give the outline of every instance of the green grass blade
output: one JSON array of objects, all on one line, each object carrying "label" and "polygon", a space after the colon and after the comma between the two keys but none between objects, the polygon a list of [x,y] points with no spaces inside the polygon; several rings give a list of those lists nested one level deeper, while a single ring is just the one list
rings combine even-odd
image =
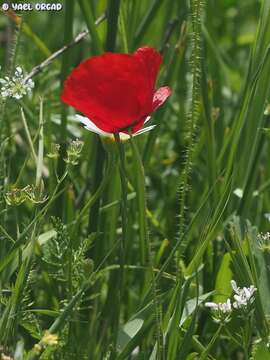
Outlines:
[{"label": "green grass blade", "polygon": [[94,16],[90,5],[88,1],[89,0],[78,0],[80,7],[90,33],[92,39],[92,43],[93,51],[96,54],[101,54],[103,51],[103,47],[98,33],[96,28]]}]

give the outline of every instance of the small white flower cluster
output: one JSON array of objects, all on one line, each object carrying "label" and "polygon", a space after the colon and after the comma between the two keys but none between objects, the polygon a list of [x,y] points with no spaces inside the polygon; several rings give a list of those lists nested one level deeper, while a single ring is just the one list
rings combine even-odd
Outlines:
[{"label": "small white flower cluster", "polygon": [[265,232],[267,233],[262,233],[258,234],[258,238],[262,241],[269,241],[270,239],[270,232]]},{"label": "small white flower cluster", "polygon": [[254,299],[255,299],[254,294],[257,290],[252,284],[248,289],[247,287],[239,288],[234,280],[232,280],[231,283],[233,289],[235,294],[234,295],[234,299],[233,306],[235,309],[246,308],[248,305],[253,303]]},{"label": "small white flower cluster", "polygon": [[258,239],[259,249],[264,252],[270,252],[270,232],[265,232],[267,233],[262,233],[258,234]]},{"label": "small white flower cluster", "polygon": [[0,83],[1,87],[0,92],[2,97],[5,98],[14,98],[18,100],[31,91],[34,87],[34,83],[31,78],[26,81],[24,80],[24,76],[22,68],[18,66],[15,70],[14,76],[11,78],[7,76],[4,77],[6,78],[0,78]]},{"label": "small white flower cluster", "polygon": [[224,314],[230,313],[232,310],[232,306],[231,301],[230,299],[226,299],[228,300],[224,303],[223,303],[206,302],[205,305],[205,306],[210,308],[214,310],[215,311],[219,311]]},{"label": "small white flower cluster", "polygon": [[233,302],[229,299],[224,303],[205,302],[205,306],[210,308],[216,312],[217,317],[219,321],[222,320],[227,321],[229,320],[229,316],[234,309],[242,309],[247,310],[248,306],[252,304],[255,298],[254,295],[257,290],[252,284],[249,288],[245,287],[242,288],[238,287],[236,281],[232,279],[231,284],[234,293],[233,297],[234,301]]}]

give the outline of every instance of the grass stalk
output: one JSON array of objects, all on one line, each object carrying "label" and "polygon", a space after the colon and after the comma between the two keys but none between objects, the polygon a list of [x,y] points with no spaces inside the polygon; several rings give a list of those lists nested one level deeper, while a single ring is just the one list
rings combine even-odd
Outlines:
[{"label": "grass stalk", "polygon": [[98,33],[96,28],[94,16],[90,5],[88,0],[79,0],[79,4],[86,23],[90,33],[92,41],[92,45],[93,51],[95,54],[99,54],[103,52],[103,47]]},{"label": "grass stalk", "polygon": [[[67,139],[67,107],[62,103],[61,110],[61,131],[60,135],[61,155],[58,164],[58,173],[62,176],[65,170],[65,163],[64,159],[66,155]],[[64,42],[67,43],[71,42],[73,35],[73,28],[74,8],[75,4],[74,0],[66,0],[65,3],[67,10],[65,13],[64,38]],[[71,60],[71,56],[70,52],[67,52],[65,58],[64,56],[62,60],[61,75],[61,90],[63,87],[64,82],[68,75],[70,70]],[[64,215],[64,211],[66,199],[65,193],[56,201],[56,213],[61,219]],[[64,182],[61,186],[65,186]]]},{"label": "grass stalk", "polygon": [[180,205],[179,212],[179,231],[178,231],[180,238],[184,232],[187,201],[187,197],[189,190],[189,179],[191,171],[193,154],[195,131],[200,113],[200,104],[201,82],[201,19],[203,8],[202,0],[192,0],[191,5],[192,38],[191,72],[192,73],[191,108],[187,116],[186,133],[186,143],[185,158],[179,184],[180,199],[179,204]]}]

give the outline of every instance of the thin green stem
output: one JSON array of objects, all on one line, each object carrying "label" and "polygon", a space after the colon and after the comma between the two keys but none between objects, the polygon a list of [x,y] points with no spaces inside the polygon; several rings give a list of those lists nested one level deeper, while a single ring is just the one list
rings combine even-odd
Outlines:
[{"label": "thin green stem", "polygon": [[39,195],[41,195],[42,189],[42,173],[43,169],[44,153],[44,141],[43,122],[44,124],[43,115],[43,101],[44,100],[40,99],[40,107],[39,122],[39,126],[40,130],[39,137],[38,151],[36,169],[36,186],[39,193]]},{"label": "thin green stem", "polygon": [[[92,188],[94,192],[97,192],[103,177],[103,172],[105,161],[105,155],[106,155],[101,142],[100,138],[97,136],[94,140],[94,146],[96,155],[95,158],[94,163],[94,167],[93,184]],[[88,230],[89,233],[98,232],[99,225],[100,203],[99,198],[98,198],[93,207],[89,207],[90,209],[89,213]]]},{"label": "thin green stem", "polygon": [[124,146],[120,139],[119,133],[114,134],[114,135],[118,148],[120,160],[119,165],[120,175],[122,194],[121,209],[122,229],[122,233],[120,247],[120,264],[119,287],[119,300],[118,315],[116,319],[117,323],[115,325],[116,330],[115,333],[115,338],[114,340],[116,345],[118,332],[120,316],[121,309],[120,308],[121,301],[123,298],[124,284],[125,280],[124,267],[126,259],[126,248],[127,238],[128,216],[128,208],[127,195],[128,191],[126,174],[125,157],[125,151]]},{"label": "thin green stem", "polygon": [[[61,155],[59,159],[58,166],[58,172],[61,177],[65,170],[65,163],[64,159],[66,155],[67,141],[67,107],[62,103],[61,110],[61,121],[60,128],[61,130],[60,135]],[[73,37],[73,30],[74,10],[75,0],[66,0],[65,3],[66,7],[64,29],[64,43],[70,43]],[[69,73],[71,64],[71,53],[70,51],[62,58],[61,74],[60,78],[61,82],[61,88],[63,88],[63,84]],[[63,194],[58,200],[56,204],[56,213],[60,218],[64,218],[65,211],[66,195],[64,192]],[[63,181],[62,188],[66,185]]]},{"label": "thin green stem", "polygon": [[152,289],[153,301],[155,305],[155,309],[157,337],[157,355],[159,359],[162,352],[161,329],[160,311],[157,297],[157,285],[154,272],[154,267],[152,262],[151,253],[151,249],[148,230],[147,219],[146,193],[145,188],[145,178],[144,169],[141,157],[137,146],[134,140],[131,131],[130,134],[130,142],[132,147],[133,155],[135,159],[136,167],[136,196],[138,204],[139,222],[139,231],[141,247],[141,257],[142,265],[149,264],[151,279],[153,285]]},{"label": "thin green stem", "polygon": [[141,254],[141,262],[143,266],[149,261],[150,255],[149,236],[147,226],[147,214],[145,194],[145,177],[144,170],[140,155],[137,146],[131,134],[130,137],[130,142],[132,147],[133,155],[135,159],[136,169],[135,173],[136,179],[136,197],[138,205],[139,225],[140,248]]},{"label": "thin green stem", "polygon": [[27,140],[29,144],[32,155],[35,162],[37,165],[37,157],[36,152],[34,148],[33,142],[31,138],[30,132],[27,123],[26,118],[24,113],[23,108],[20,108],[22,121],[24,126],[27,138]]},{"label": "thin green stem", "polygon": [[210,342],[206,348],[203,352],[200,357],[200,360],[204,360],[208,358],[207,357],[211,349],[215,343],[220,334],[222,329],[224,325],[221,323],[218,328],[216,332],[212,338]]},{"label": "thin green stem", "polygon": [[125,157],[125,151],[123,143],[121,142],[119,134],[118,133],[114,135],[118,148],[120,160],[119,166],[120,168],[120,175],[122,190],[121,214],[122,220],[122,252],[123,256],[122,261],[125,257],[125,253],[127,234],[127,228],[128,222],[127,211],[128,207],[127,196],[128,191],[126,174]]},{"label": "thin green stem", "polygon": [[116,41],[118,18],[120,7],[121,0],[109,0],[108,7],[108,18],[107,16],[108,25],[106,43],[106,47],[107,51],[114,51]]},{"label": "thin green stem", "polygon": [[[75,222],[75,226],[73,231],[72,234],[75,235],[79,225],[84,216],[87,212],[97,201],[100,197],[108,183],[110,179],[111,174],[115,165],[115,163],[116,159],[114,155],[109,153],[107,163],[108,163],[106,172],[103,177],[102,181],[101,181],[99,186],[96,190],[94,194],[91,196],[77,216]],[[90,223],[89,226],[91,225]]]},{"label": "thin green stem", "polygon": [[[107,13],[107,17],[108,21],[106,39],[106,50],[113,52],[115,48],[117,33],[118,19],[120,4],[120,0],[110,0]],[[103,52],[103,47],[101,43],[97,32],[93,14],[90,6],[87,0],[79,0],[80,5],[83,12],[91,35],[95,54],[99,54]],[[102,145],[100,138],[96,136],[94,145],[96,152],[93,181],[93,186],[94,192],[98,188],[102,178],[105,159],[105,152]],[[98,232],[99,227],[100,203],[101,202],[97,201],[89,213],[89,217],[88,232],[90,233],[94,232]]]},{"label": "thin green stem", "polygon": [[103,52],[103,46],[96,28],[93,11],[92,12],[91,6],[88,0],[78,0],[81,10],[81,11],[83,15],[91,36],[93,52],[96,54],[99,54]]},{"label": "thin green stem", "polygon": [[58,197],[60,195],[65,191],[65,188],[60,190],[58,194],[58,191],[60,186],[65,179],[67,175],[67,170],[59,180],[55,189],[50,199],[43,209],[36,213],[33,219],[20,235],[16,242],[15,241],[9,253],[5,258],[5,261],[1,262],[0,269],[0,274],[6,266],[12,261],[14,253],[16,252],[18,247],[22,244],[25,237],[33,226],[35,227],[36,222],[40,220],[41,218],[45,216],[48,210],[52,204]]},{"label": "thin green stem", "polygon": [[157,13],[163,2],[163,0],[153,0],[146,13],[141,23],[138,27],[135,36],[134,43],[135,47],[141,42],[146,32],[151,24],[154,20]]},{"label": "thin green stem", "polygon": [[226,326],[224,326],[224,329],[227,334],[232,342],[233,342],[238,346],[241,348],[242,346],[242,344],[237,340],[235,336],[232,335],[228,327]]},{"label": "thin green stem", "polygon": [[123,6],[123,2],[120,9],[120,30],[123,44],[124,52],[128,53],[129,51],[128,38],[127,34],[126,21]]},{"label": "thin green stem", "polygon": [[187,145],[186,147],[184,168],[181,175],[179,188],[180,192],[179,231],[179,236],[182,236],[185,226],[185,221],[189,180],[192,164],[194,145],[194,137],[196,125],[200,114],[200,108],[199,106],[200,102],[201,80],[201,65],[200,61],[201,53],[201,24],[202,2],[201,0],[193,0],[191,2],[193,37],[193,46],[191,59],[192,63],[192,84],[191,107],[190,111],[187,117],[187,130],[186,141]]},{"label": "thin green stem", "polygon": [[[18,176],[15,182],[14,187],[17,187],[21,180],[23,173],[28,162],[31,156],[28,152],[23,164],[20,169]],[[40,124],[34,136],[33,141],[33,145],[35,145],[37,139],[38,139],[40,132],[40,128],[41,130]]]}]

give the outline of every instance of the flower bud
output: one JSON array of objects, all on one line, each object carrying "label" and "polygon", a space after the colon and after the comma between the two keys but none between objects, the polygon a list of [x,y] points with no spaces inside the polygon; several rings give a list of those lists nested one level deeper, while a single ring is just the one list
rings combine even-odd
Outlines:
[{"label": "flower bud", "polygon": [[12,189],[4,195],[6,201],[8,205],[15,206],[17,206],[21,204],[27,199],[27,195],[25,191],[25,187],[24,189],[13,188],[15,189]]},{"label": "flower bud", "polygon": [[47,199],[47,197],[43,195],[39,188],[33,185],[27,185],[27,186],[21,189],[17,188],[12,189],[5,194],[4,196],[6,201],[8,205],[14,206],[18,206],[22,204],[25,200],[31,200],[29,201],[35,204],[39,204],[45,202]]},{"label": "flower bud", "polygon": [[57,159],[59,157],[60,145],[61,144],[53,143],[52,142],[51,148],[51,152],[47,154],[47,157],[53,159]]},{"label": "flower bud", "polygon": [[76,165],[78,164],[78,160],[83,147],[83,142],[77,139],[77,140],[71,142],[68,147],[67,152],[67,158],[64,159],[64,160],[67,164]]}]

